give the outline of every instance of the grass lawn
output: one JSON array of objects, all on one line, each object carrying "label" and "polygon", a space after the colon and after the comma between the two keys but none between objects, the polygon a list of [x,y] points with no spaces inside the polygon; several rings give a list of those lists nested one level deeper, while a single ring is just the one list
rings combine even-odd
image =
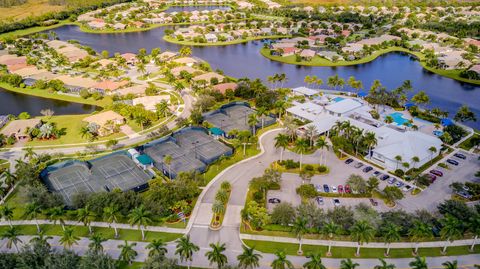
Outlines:
[{"label": "grass lawn", "polygon": [[65,9],[65,7],[60,5],[50,5],[48,0],[29,0],[24,4],[10,7],[6,8],[0,8],[0,21],[14,20],[14,21],[23,19],[29,16],[36,16],[41,15],[45,13],[52,12],[61,11]]},{"label": "grass lawn", "polygon": [[[274,253],[277,251],[284,251],[288,255],[297,255],[298,244],[288,243],[282,243],[265,241],[243,240],[249,247],[255,247],[256,250],[267,253]],[[356,248],[346,247],[332,247],[332,258],[356,258],[355,255]],[[385,248],[362,248],[360,251],[360,258],[377,258],[384,257]],[[404,249],[391,249],[389,258],[413,258],[412,253],[412,249],[406,248]],[[473,254],[469,250],[469,246],[461,246],[459,247],[451,247],[447,248],[447,256],[453,256]],[[441,248],[419,248],[419,255],[431,257],[438,256],[445,256],[441,254]],[[323,254],[327,252],[328,247],[326,246],[303,245],[303,252],[306,254],[314,252],[319,252]],[[480,253],[480,246],[476,246],[474,252],[475,253]]]},{"label": "grass lawn", "polygon": [[469,150],[475,146],[471,143],[473,138],[479,139],[480,137],[480,133],[476,132],[471,137],[464,141],[459,145],[459,147],[465,150]]},{"label": "grass lawn", "polygon": [[[165,242],[173,241],[183,236],[183,234],[176,233],[172,233],[154,232],[146,231],[146,241],[151,241],[155,239],[161,239]],[[119,236],[118,240],[138,241],[142,241],[141,235],[141,231],[137,230],[123,229],[119,229]],[[42,230],[45,231],[45,234],[55,236],[53,235],[61,236],[63,232],[61,225],[57,224],[58,225],[40,225]],[[114,228],[94,227],[93,228],[94,233],[100,233],[104,237],[108,239],[114,239]],[[25,235],[37,235],[36,225],[20,225],[18,226],[20,234]],[[85,237],[90,237],[88,227],[84,226],[71,226],[74,230],[76,236]],[[4,233],[5,231],[9,229],[9,226],[0,226],[0,234]]]},{"label": "grass lawn", "polygon": [[279,35],[265,36],[252,37],[249,37],[245,39],[238,39],[231,41],[222,41],[206,43],[202,43],[190,41],[180,41],[172,37],[166,36],[166,34],[163,38],[163,40],[172,43],[187,46],[221,46],[237,44],[245,43],[251,41],[256,40],[269,39],[273,39],[286,38],[290,36]]},{"label": "grass lawn", "polygon": [[0,87],[6,90],[29,95],[45,98],[77,103],[92,105],[103,107],[109,105],[113,102],[111,98],[107,96],[97,101],[91,98],[88,99],[84,99],[80,97],[63,94],[59,94],[51,92],[44,90],[32,88],[17,88],[10,85],[6,83],[0,82]]},{"label": "grass lawn", "polygon": [[8,169],[10,166],[10,162],[8,160],[0,159],[0,171],[2,171],[4,169]]}]

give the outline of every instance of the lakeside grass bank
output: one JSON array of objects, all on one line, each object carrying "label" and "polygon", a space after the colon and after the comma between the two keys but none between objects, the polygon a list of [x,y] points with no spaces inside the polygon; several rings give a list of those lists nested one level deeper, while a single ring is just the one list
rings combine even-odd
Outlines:
[{"label": "lakeside grass bank", "polygon": [[187,46],[199,46],[199,47],[203,46],[207,47],[208,46],[223,46],[239,44],[246,43],[252,41],[267,39],[272,39],[287,38],[291,36],[287,36],[279,35],[266,36],[250,37],[246,39],[238,39],[231,41],[217,42],[205,43],[201,43],[189,41],[180,41],[172,37],[164,35],[163,40],[170,43]]}]

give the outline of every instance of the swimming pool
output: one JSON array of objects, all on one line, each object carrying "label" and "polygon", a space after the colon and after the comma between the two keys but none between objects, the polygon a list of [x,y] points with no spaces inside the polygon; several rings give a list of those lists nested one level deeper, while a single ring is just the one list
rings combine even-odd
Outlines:
[{"label": "swimming pool", "polygon": [[331,100],[335,102],[339,102],[346,99],[342,97],[336,97],[333,99]]},{"label": "swimming pool", "polygon": [[399,112],[395,112],[388,115],[393,118],[393,120],[397,125],[401,126],[405,125],[406,122],[407,124],[407,126],[411,126],[411,123],[410,125],[409,120],[404,118],[402,113]]}]

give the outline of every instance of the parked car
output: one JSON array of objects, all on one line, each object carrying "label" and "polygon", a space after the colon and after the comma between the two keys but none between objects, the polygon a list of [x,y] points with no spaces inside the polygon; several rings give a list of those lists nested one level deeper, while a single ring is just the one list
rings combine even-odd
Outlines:
[{"label": "parked car", "polygon": [[328,193],[329,191],[330,193],[330,189],[328,185],[326,184],[324,184],[323,187],[324,192]]},{"label": "parked car", "polygon": [[315,184],[315,188],[317,192],[321,192],[322,190],[322,186],[317,184],[316,186]]},{"label": "parked car", "polygon": [[324,201],[323,197],[317,196],[319,197],[316,197],[317,204],[320,205],[324,205]]},{"label": "parked car", "polygon": [[390,176],[388,175],[383,175],[379,178],[383,181],[384,181],[390,178]]},{"label": "parked car", "polygon": [[331,187],[332,193],[337,193],[338,191],[336,186],[332,185]]},{"label": "parked car", "polygon": [[437,176],[441,177],[443,176],[443,172],[442,172],[438,170],[437,170],[433,169],[435,170],[430,170],[430,173]]},{"label": "parked car", "polygon": [[466,156],[463,154],[459,153],[455,153],[454,156],[461,159],[466,159]]},{"label": "parked car", "polygon": [[412,186],[408,185],[404,185],[406,186],[402,189],[404,192],[407,192],[412,189]]},{"label": "parked car", "polygon": [[361,168],[363,165],[363,163],[359,163],[361,162],[358,163],[353,166],[356,168]]},{"label": "parked car", "polygon": [[339,193],[343,193],[344,191],[344,189],[342,185],[338,185],[338,191]]},{"label": "parked car", "polygon": [[394,178],[390,178],[390,180],[389,178],[387,182],[390,184],[392,184],[396,182],[396,179]]},{"label": "parked car", "polygon": [[334,201],[333,202],[334,206],[340,206],[340,200],[336,198],[332,200]]},{"label": "parked car", "polygon": [[438,177],[432,174],[426,174],[425,177],[428,178],[431,183],[435,182],[435,181],[437,178]]},{"label": "parked car", "polygon": [[378,206],[378,202],[375,200],[371,198],[369,200],[373,206]]},{"label": "parked car", "polygon": [[465,191],[460,191],[456,193],[458,195],[463,198],[467,199],[471,199],[472,197],[473,196],[469,193]]},{"label": "parked car", "polygon": [[267,200],[269,201],[267,202],[274,204],[281,203],[281,200],[277,198],[271,198]]},{"label": "parked car", "polygon": [[381,172],[377,171],[376,171],[372,174],[377,177],[381,175]]},{"label": "parked car", "polygon": [[353,162],[354,160],[350,158],[346,160],[345,163],[345,164],[349,164]]},{"label": "parked car", "polygon": [[372,170],[374,169],[370,166],[368,166],[364,168],[363,171],[363,172],[367,173],[371,171]]},{"label": "parked car", "polygon": [[447,159],[447,161],[446,162],[453,165],[458,166],[459,164],[459,162],[455,160],[451,159]]},{"label": "parked car", "polygon": [[351,189],[349,185],[347,183],[345,186],[344,192],[347,193],[351,193]]},{"label": "parked car", "polygon": [[404,183],[400,181],[396,181],[398,182],[394,185],[399,188],[403,187]]}]

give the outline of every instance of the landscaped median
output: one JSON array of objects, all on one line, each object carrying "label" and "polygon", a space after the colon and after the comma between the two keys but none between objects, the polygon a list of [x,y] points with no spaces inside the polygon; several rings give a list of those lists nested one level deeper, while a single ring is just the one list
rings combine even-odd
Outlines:
[{"label": "landscaped median", "polygon": [[215,200],[213,204],[212,205],[212,210],[214,214],[212,218],[212,220],[210,224],[210,229],[214,230],[218,230],[221,228],[227,207],[228,201],[230,197],[231,191],[231,186],[229,182],[227,181],[223,181],[220,188],[217,192],[215,196]]}]

